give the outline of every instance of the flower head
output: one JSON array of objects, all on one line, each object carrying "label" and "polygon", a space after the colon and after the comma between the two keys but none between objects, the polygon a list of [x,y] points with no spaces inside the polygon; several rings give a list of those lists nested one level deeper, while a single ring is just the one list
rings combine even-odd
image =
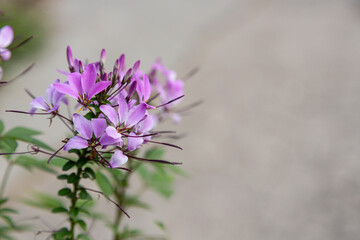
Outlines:
[{"label": "flower head", "polygon": [[110,81],[102,81],[96,82],[97,78],[97,73],[94,65],[89,63],[86,67],[83,73],[81,74],[77,72],[71,73],[67,75],[69,81],[63,84],[58,83],[53,86],[60,92],[68,95],[78,100],[79,103],[86,107],[88,107],[92,97],[106,89],[111,83]]},{"label": "flower head", "polygon": [[54,84],[58,84],[60,81],[58,78],[54,83],[50,85],[46,91],[46,100],[44,97],[40,96],[41,97],[37,97],[29,104],[33,107],[32,108],[29,112],[33,113],[37,110],[35,109],[40,109],[50,113],[57,111],[59,107],[62,100],[64,100],[64,94],[58,91],[54,88]]}]

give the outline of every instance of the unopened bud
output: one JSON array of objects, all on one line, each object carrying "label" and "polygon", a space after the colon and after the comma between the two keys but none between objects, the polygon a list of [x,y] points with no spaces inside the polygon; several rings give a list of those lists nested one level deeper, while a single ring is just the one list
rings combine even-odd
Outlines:
[{"label": "unopened bud", "polygon": [[71,48],[69,47],[71,46],[67,46],[67,58],[68,64],[70,69],[74,69],[74,62]]},{"label": "unopened bud", "polygon": [[106,53],[105,49],[102,49],[100,59],[100,61],[103,65],[105,63],[106,57]]},{"label": "unopened bud", "polygon": [[136,73],[140,65],[140,60],[138,60],[138,61],[134,63],[133,70],[134,73]]}]

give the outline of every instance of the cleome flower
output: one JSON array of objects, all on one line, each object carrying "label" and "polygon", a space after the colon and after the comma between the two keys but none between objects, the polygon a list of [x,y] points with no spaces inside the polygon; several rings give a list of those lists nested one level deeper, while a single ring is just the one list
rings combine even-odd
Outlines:
[{"label": "cleome flower", "polygon": [[[0,63],[3,59],[3,61],[8,61],[11,57],[11,51],[6,48],[13,42],[14,35],[13,30],[10,26],[6,25],[0,29]],[[2,79],[3,71],[0,65],[0,80]]]},{"label": "cleome flower", "polygon": [[85,67],[85,71],[81,74],[77,72],[74,72],[67,75],[69,81],[62,84],[58,83],[53,85],[59,92],[60,92],[68,95],[76,99],[81,104],[86,108],[88,108],[88,106],[91,102],[92,97],[106,89],[111,83],[110,81],[102,81],[96,82],[97,78],[97,73],[94,64],[90,64]]},{"label": "cleome flower", "polygon": [[[118,101],[118,105],[119,105],[117,110],[113,107],[109,105],[104,105],[100,106],[100,110],[104,113],[109,120],[112,125],[108,126],[106,129],[107,134],[114,139],[122,142],[122,137],[126,135],[130,132],[133,127],[143,121],[147,118],[146,109],[146,104],[143,103],[132,107],[128,104],[123,96],[119,95]],[[128,143],[129,145],[129,140]]]},{"label": "cleome flower", "polygon": [[[102,146],[104,148],[110,145],[116,145],[119,141],[108,136],[105,131],[107,126],[106,120],[102,118],[94,118],[90,121],[81,115],[77,114],[73,114],[73,121],[75,128],[79,135],[73,137],[65,144],[63,149],[66,151],[73,149],[80,149],[91,148],[90,158],[94,159],[94,158],[98,156],[102,159],[100,155],[96,149],[96,147]],[[114,154],[110,160],[110,167],[116,168],[123,164],[127,162],[127,157],[120,153],[116,153],[118,154]]]},{"label": "cleome flower", "polygon": [[65,97],[64,99],[64,94],[58,91],[54,88],[54,84],[57,84],[61,82],[58,78],[54,83],[50,85],[46,91],[46,100],[44,97],[40,96],[41,97],[37,97],[29,104],[33,107],[30,111],[32,114],[38,109],[45,111],[49,113],[52,113],[57,111],[60,105],[61,101],[63,101],[64,103]]}]

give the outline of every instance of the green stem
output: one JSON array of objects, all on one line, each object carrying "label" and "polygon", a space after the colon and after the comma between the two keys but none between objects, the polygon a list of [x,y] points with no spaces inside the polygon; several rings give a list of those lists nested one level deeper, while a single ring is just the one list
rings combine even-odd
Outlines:
[{"label": "green stem", "polygon": [[4,175],[1,182],[0,189],[0,199],[2,198],[4,193],[6,184],[7,184],[10,174],[13,164],[12,162],[8,161],[7,162],[7,166],[5,170]]},{"label": "green stem", "polygon": [[[121,182],[117,186],[116,184],[115,192],[114,190],[117,203],[125,209],[126,207],[126,202],[124,201],[127,191],[126,192],[131,174],[131,172],[127,172]],[[122,219],[123,214],[124,215],[121,209],[117,209],[116,216],[115,214],[114,226],[115,226],[117,230],[120,226],[121,221]],[[118,231],[114,231],[114,240],[121,240],[120,235],[119,233],[118,235]],[[141,164],[137,164],[132,166],[130,160],[129,162],[129,167],[130,169],[134,170]]]},{"label": "green stem", "polygon": [[79,167],[76,175],[78,180],[76,180],[73,184],[73,191],[71,201],[70,212],[70,228],[71,238],[69,239],[74,240],[75,238],[75,233],[76,219],[71,216],[71,214],[75,211],[76,205],[78,199],[77,194],[79,189],[79,185],[81,177],[82,169],[83,168]]}]

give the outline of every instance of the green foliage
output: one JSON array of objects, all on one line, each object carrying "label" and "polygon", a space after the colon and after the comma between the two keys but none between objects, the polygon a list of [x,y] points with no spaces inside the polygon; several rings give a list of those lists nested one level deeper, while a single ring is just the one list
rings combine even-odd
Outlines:
[{"label": "green foliage", "polygon": [[163,222],[159,221],[155,221],[155,223],[161,230],[165,231],[166,229],[166,228]]},{"label": "green foliage", "polygon": [[113,187],[110,181],[102,172],[98,171],[97,173],[96,171],[96,181],[98,185],[102,191],[106,196],[111,196],[111,195],[113,192]]},{"label": "green foliage", "polygon": [[0,120],[0,135],[2,133],[5,127],[4,128],[4,124],[2,120]]},{"label": "green foliage", "polygon": [[32,199],[22,199],[21,201],[31,206],[46,210],[51,211],[56,208],[60,207],[64,207],[64,205],[62,201],[57,197],[47,194],[38,192],[34,192],[32,195]]},{"label": "green foliage", "polygon": [[27,170],[32,171],[34,168],[37,169],[47,172],[52,173],[56,173],[56,171],[54,169],[50,168],[47,162],[47,160],[37,160],[36,158],[26,155],[19,155],[13,162],[13,163],[26,169]]},{"label": "green foliage", "polygon": [[53,149],[49,146],[43,142],[39,140],[32,137],[33,136],[41,134],[41,132],[37,131],[24,127],[15,127],[7,132],[4,136],[7,138],[10,138],[14,140],[17,140],[33,144],[42,148],[53,151]]},{"label": "green foliage", "polygon": [[[167,198],[171,197],[173,193],[173,184],[175,179],[169,170],[170,165],[163,164],[157,163],[153,163],[151,164],[142,164],[138,167],[136,172],[139,174],[145,185],[151,188],[164,197]],[[148,150],[145,154],[145,158],[152,159],[162,159],[165,152],[163,149],[157,148],[153,148]]]},{"label": "green foliage", "polygon": [[59,196],[68,196],[72,194],[72,192],[70,188],[63,188],[59,190],[58,193]]},{"label": "green foliage", "polygon": [[74,166],[75,166],[75,162],[71,161],[69,161],[63,166],[62,170],[64,171],[68,171],[69,170]]},{"label": "green foliage", "polygon": [[65,238],[71,236],[71,232],[66,228],[64,228],[66,227],[62,228],[55,233],[53,235],[54,239],[57,240],[62,240],[67,239],[69,238]]}]

